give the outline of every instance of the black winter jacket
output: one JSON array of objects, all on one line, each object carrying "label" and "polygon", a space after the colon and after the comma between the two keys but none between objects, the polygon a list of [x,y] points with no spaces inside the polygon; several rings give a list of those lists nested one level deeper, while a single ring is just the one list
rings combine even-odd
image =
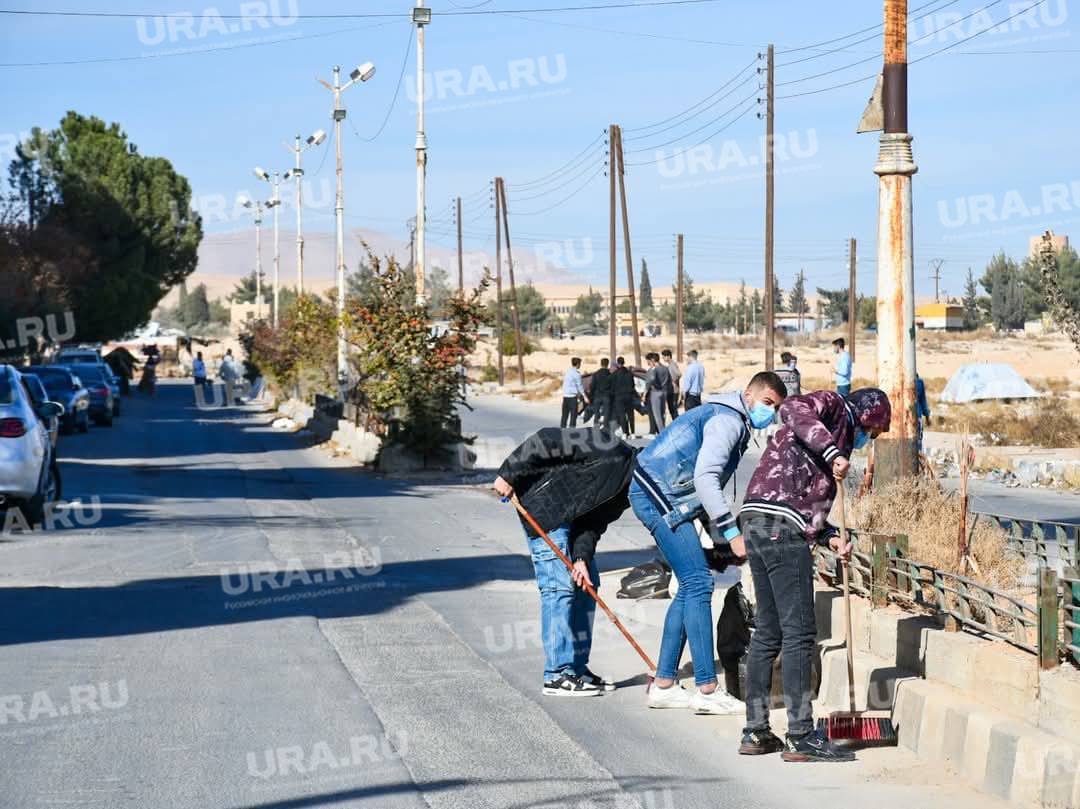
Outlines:
[{"label": "black winter jacket", "polygon": [[[521,504],[546,532],[563,525],[570,525],[571,555],[574,560],[592,561],[599,538],[610,523],[616,520],[629,505],[627,494],[636,450],[607,431],[596,428],[544,428],[532,435],[506,458],[499,470],[499,475],[512,485]],[[527,535],[536,536],[531,527],[522,519]]]}]

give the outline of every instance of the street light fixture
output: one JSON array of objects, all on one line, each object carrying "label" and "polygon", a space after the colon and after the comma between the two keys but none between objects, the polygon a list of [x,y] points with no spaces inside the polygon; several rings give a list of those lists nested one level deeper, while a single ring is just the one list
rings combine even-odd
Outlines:
[{"label": "street light fixture", "polygon": [[333,66],[333,84],[317,79],[323,86],[332,91],[334,98],[333,114],[336,157],[336,196],[335,211],[336,215],[337,275],[338,349],[337,356],[338,381],[343,391],[348,378],[344,324],[345,284],[344,235],[344,202],[341,121],[346,117],[346,111],[341,104],[341,92],[358,82],[366,82],[375,74],[375,65],[367,61],[350,72],[350,80],[345,84],[341,84],[341,66]]},{"label": "street light fixture", "polygon": [[295,167],[284,175],[284,180],[295,179],[295,199],[297,223],[296,245],[297,251],[297,294],[302,296],[304,291],[303,256],[302,215],[302,185],[303,171],[301,167],[301,155],[307,149],[320,145],[326,140],[326,131],[319,129],[306,138],[302,145],[300,134],[295,135],[295,145],[290,147],[286,143],[286,148],[295,154]]},{"label": "street light fixture", "polygon": [[432,12],[430,8],[418,5],[412,9],[412,22],[419,25],[429,24],[432,19]]}]

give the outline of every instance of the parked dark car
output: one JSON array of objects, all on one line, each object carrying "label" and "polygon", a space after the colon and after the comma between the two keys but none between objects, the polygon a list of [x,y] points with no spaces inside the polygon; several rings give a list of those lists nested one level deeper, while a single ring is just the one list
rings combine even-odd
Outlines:
[{"label": "parked dark car", "polygon": [[50,400],[61,404],[65,411],[60,424],[61,433],[67,435],[73,433],[76,428],[85,434],[89,428],[89,420],[90,394],[76,375],[66,367],[53,365],[46,366],[31,366],[22,370],[26,373],[30,373],[37,377],[44,386]]},{"label": "parked dark car", "polygon": [[104,426],[112,426],[114,417],[113,408],[113,394],[106,376],[109,368],[103,363],[99,364],[80,363],[62,366],[67,368],[79,378],[88,391],[90,396],[89,414],[96,424]]},{"label": "parked dark car", "polygon": [[[63,413],[54,414],[50,412],[48,416],[43,415],[46,410],[40,406],[51,400],[43,384],[36,375],[23,370],[21,376],[38,416],[48,432],[51,446],[55,448],[57,444],[60,421]],[[62,410],[64,405],[57,403]]]},{"label": "parked dark car", "polygon": [[108,364],[104,364],[103,374],[112,394],[112,413],[114,417],[119,417],[121,413],[121,406],[120,402],[121,394],[121,383],[120,379],[111,368]]}]

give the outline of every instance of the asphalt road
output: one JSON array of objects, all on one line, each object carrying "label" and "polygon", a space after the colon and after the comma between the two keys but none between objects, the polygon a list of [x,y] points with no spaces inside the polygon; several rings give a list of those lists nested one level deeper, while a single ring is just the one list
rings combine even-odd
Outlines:
[{"label": "asphalt road", "polygon": [[[83,501],[65,528],[0,537],[0,807],[138,807],[298,809],[302,807],[604,807],[656,809],[864,806],[880,809],[995,807],[1000,804],[957,783],[952,775],[897,749],[869,751],[854,765],[812,767],[784,764],[776,756],[748,759],[735,755],[741,720],[644,709],[642,665],[612,631],[599,628],[593,667],[620,680],[619,691],[589,701],[541,697],[542,652],[537,641],[538,599],[518,526],[510,511],[480,485],[380,478],[335,461],[303,435],[273,432],[265,415],[239,409],[201,411],[192,406],[190,386],[162,384],[157,400],[131,399],[114,427],[61,439],[66,495]],[[621,569],[649,555],[650,541],[630,516],[605,538],[597,558],[603,571]],[[656,649],[659,633],[645,620],[636,629],[645,648]]]}]

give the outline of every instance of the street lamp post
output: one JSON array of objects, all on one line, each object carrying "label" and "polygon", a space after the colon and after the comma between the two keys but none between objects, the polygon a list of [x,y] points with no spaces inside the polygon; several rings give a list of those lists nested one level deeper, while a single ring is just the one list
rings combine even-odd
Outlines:
[{"label": "street lamp post", "polygon": [[356,83],[368,81],[375,74],[375,66],[369,61],[351,71],[349,81],[343,86],[340,82],[340,66],[333,66],[333,85],[319,79],[318,81],[333,92],[334,98],[333,116],[336,157],[336,198],[335,207],[336,219],[337,285],[338,341],[337,364],[339,384],[344,385],[347,379],[346,345],[343,320],[345,297],[344,221],[343,216],[344,204],[341,123],[346,116],[346,111],[341,105],[341,92]]},{"label": "street lamp post", "polygon": [[261,281],[262,275],[261,252],[261,230],[263,203],[248,200],[243,203],[244,208],[253,208],[255,212],[254,222],[256,231],[256,319],[262,320],[262,300]]},{"label": "street lamp post", "polygon": [[273,208],[274,216],[274,241],[273,284],[272,321],[274,329],[278,328],[279,316],[279,279],[280,257],[279,230],[279,210],[281,203],[279,190],[280,186],[280,175],[276,170],[272,175],[259,167],[255,167],[254,172],[257,177],[271,183],[273,190],[273,198],[266,203],[266,207]]},{"label": "street lamp post", "polygon": [[426,241],[425,242],[426,224],[425,197],[427,149],[424,119],[425,86],[424,75],[424,27],[431,22],[432,14],[430,8],[424,6],[422,0],[418,0],[412,12],[412,19],[417,28],[417,136],[415,145],[417,174],[416,256],[414,266],[417,304],[423,306],[425,301]]},{"label": "street lamp post", "polygon": [[303,295],[304,289],[303,260],[302,211],[302,186],[303,170],[301,166],[301,155],[306,149],[319,145],[324,142],[326,135],[325,131],[318,129],[302,143],[300,134],[295,135],[295,146],[291,147],[286,144],[286,148],[295,154],[295,167],[284,175],[284,180],[295,179],[295,200],[297,229],[296,236],[297,270],[297,295]]}]

